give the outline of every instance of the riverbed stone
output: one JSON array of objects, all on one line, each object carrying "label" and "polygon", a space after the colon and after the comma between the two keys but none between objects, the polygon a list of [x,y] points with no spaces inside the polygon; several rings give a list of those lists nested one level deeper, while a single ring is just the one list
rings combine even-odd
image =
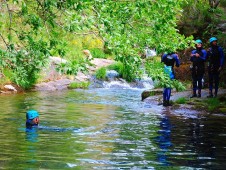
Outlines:
[{"label": "riverbed stone", "polygon": [[142,101],[147,98],[151,96],[159,95],[163,93],[162,88],[161,90],[159,89],[150,89],[152,90],[147,90],[143,91],[141,95],[141,99]]}]

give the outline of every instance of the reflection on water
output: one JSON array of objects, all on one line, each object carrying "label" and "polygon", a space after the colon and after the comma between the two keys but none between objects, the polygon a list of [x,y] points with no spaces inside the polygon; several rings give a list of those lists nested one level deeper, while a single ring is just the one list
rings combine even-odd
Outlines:
[{"label": "reflection on water", "polygon": [[[168,109],[163,108],[162,111],[157,113],[153,112],[153,105],[149,105],[142,102],[140,96],[142,91],[138,90],[120,89],[94,89],[92,90],[76,90],[46,93],[34,93],[20,94],[8,96],[0,96],[0,104],[1,102],[0,115],[0,165],[1,169],[161,169],[165,168],[174,169],[221,169],[226,165],[225,161],[226,151],[226,127],[224,115],[210,115],[182,116],[187,114],[173,113]],[[40,115],[40,125],[38,129],[25,130],[25,112],[30,109],[34,109],[39,111]]]}]

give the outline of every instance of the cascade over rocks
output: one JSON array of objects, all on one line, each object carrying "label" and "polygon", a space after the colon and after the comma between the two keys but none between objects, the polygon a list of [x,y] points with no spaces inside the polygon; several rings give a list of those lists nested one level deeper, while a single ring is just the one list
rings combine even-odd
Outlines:
[{"label": "cascade over rocks", "polygon": [[105,67],[114,63],[116,61],[107,59],[94,58],[90,61],[92,66],[88,66],[88,73],[86,74],[79,72],[78,73],[76,76],[71,75],[71,76],[66,75],[62,75],[56,71],[56,65],[61,63],[62,61],[63,63],[67,62],[67,61],[58,57],[51,57],[49,66],[43,71],[43,82],[36,85],[35,84],[34,90],[37,91],[49,91],[62,90],[67,89],[69,84],[73,82],[80,82],[89,81],[92,76],[93,73],[98,69],[102,67]]}]

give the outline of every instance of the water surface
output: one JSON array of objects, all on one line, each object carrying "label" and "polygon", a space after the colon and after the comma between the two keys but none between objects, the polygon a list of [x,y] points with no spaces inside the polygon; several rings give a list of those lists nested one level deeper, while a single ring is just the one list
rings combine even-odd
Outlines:
[{"label": "water surface", "polygon": [[[196,113],[191,116],[188,114],[172,113],[169,109],[164,109],[158,106],[157,112],[154,106],[140,101],[142,90],[134,89],[93,89],[91,90],[75,90],[55,92],[39,92],[4,96],[0,96],[0,152],[0,169],[164,169],[224,169],[226,152],[226,116],[219,114],[209,114],[203,115]],[[26,131],[25,126],[25,112],[30,109],[35,109],[39,111],[40,115],[40,127],[31,131]]]}]

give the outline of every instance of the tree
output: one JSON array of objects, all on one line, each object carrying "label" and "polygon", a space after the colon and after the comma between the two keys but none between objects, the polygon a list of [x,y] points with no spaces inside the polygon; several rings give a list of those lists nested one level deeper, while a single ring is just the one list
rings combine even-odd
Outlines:
[{"label": "tree", "polygon": [[[1,26],[1,37],[7,49],[1,54],[5,53],[10,64],[11,69],[14,69],[15,77],[20,77],[17,69],[19,65],[23,75],[23,81],[25,85],[18,83],[28,88],[31,84],[26,85],[32,75],[40,70],[46,60],[53,52],[63,56],[66,52],[65,47],[67,43],[62,39],[62,34],[66,32],[73,34],[85,34],[90,33],[102,38],[106,48],[112,51],[115,55],[117,60],[121,61],[124,65],[124,78],[131,81],[138,75],[141,60],[139,54],[143,52],[143,48],[147,45],[156,48],[159,54],[166,51],[175,51],[186,48],[192,40],[192,37],[186,37],[180,34],[176,27],[176,23],[182,12],[181,6],[186,0],[171,1],[167,0],[149,1],[150,0],[140,1],[122,1],[96,0],[90,1],[68,0],[64,1],[54,0],[35,0],[31,1],[23,0],[16,0],[8,1],[4,0],[2,6],[5,13],[7,12],[9,16],[1,15],[2,19],[8,21]],[[19,62],[23,57],[23,61],[31,61],[26,69]],[[35,81],[36,77],[34,75],[34,83]]]},{"label": "tree", "polygon": [[209,4],[211,8],[217,8],[218,4],[219,6],[220,0],[209,0]]}]

